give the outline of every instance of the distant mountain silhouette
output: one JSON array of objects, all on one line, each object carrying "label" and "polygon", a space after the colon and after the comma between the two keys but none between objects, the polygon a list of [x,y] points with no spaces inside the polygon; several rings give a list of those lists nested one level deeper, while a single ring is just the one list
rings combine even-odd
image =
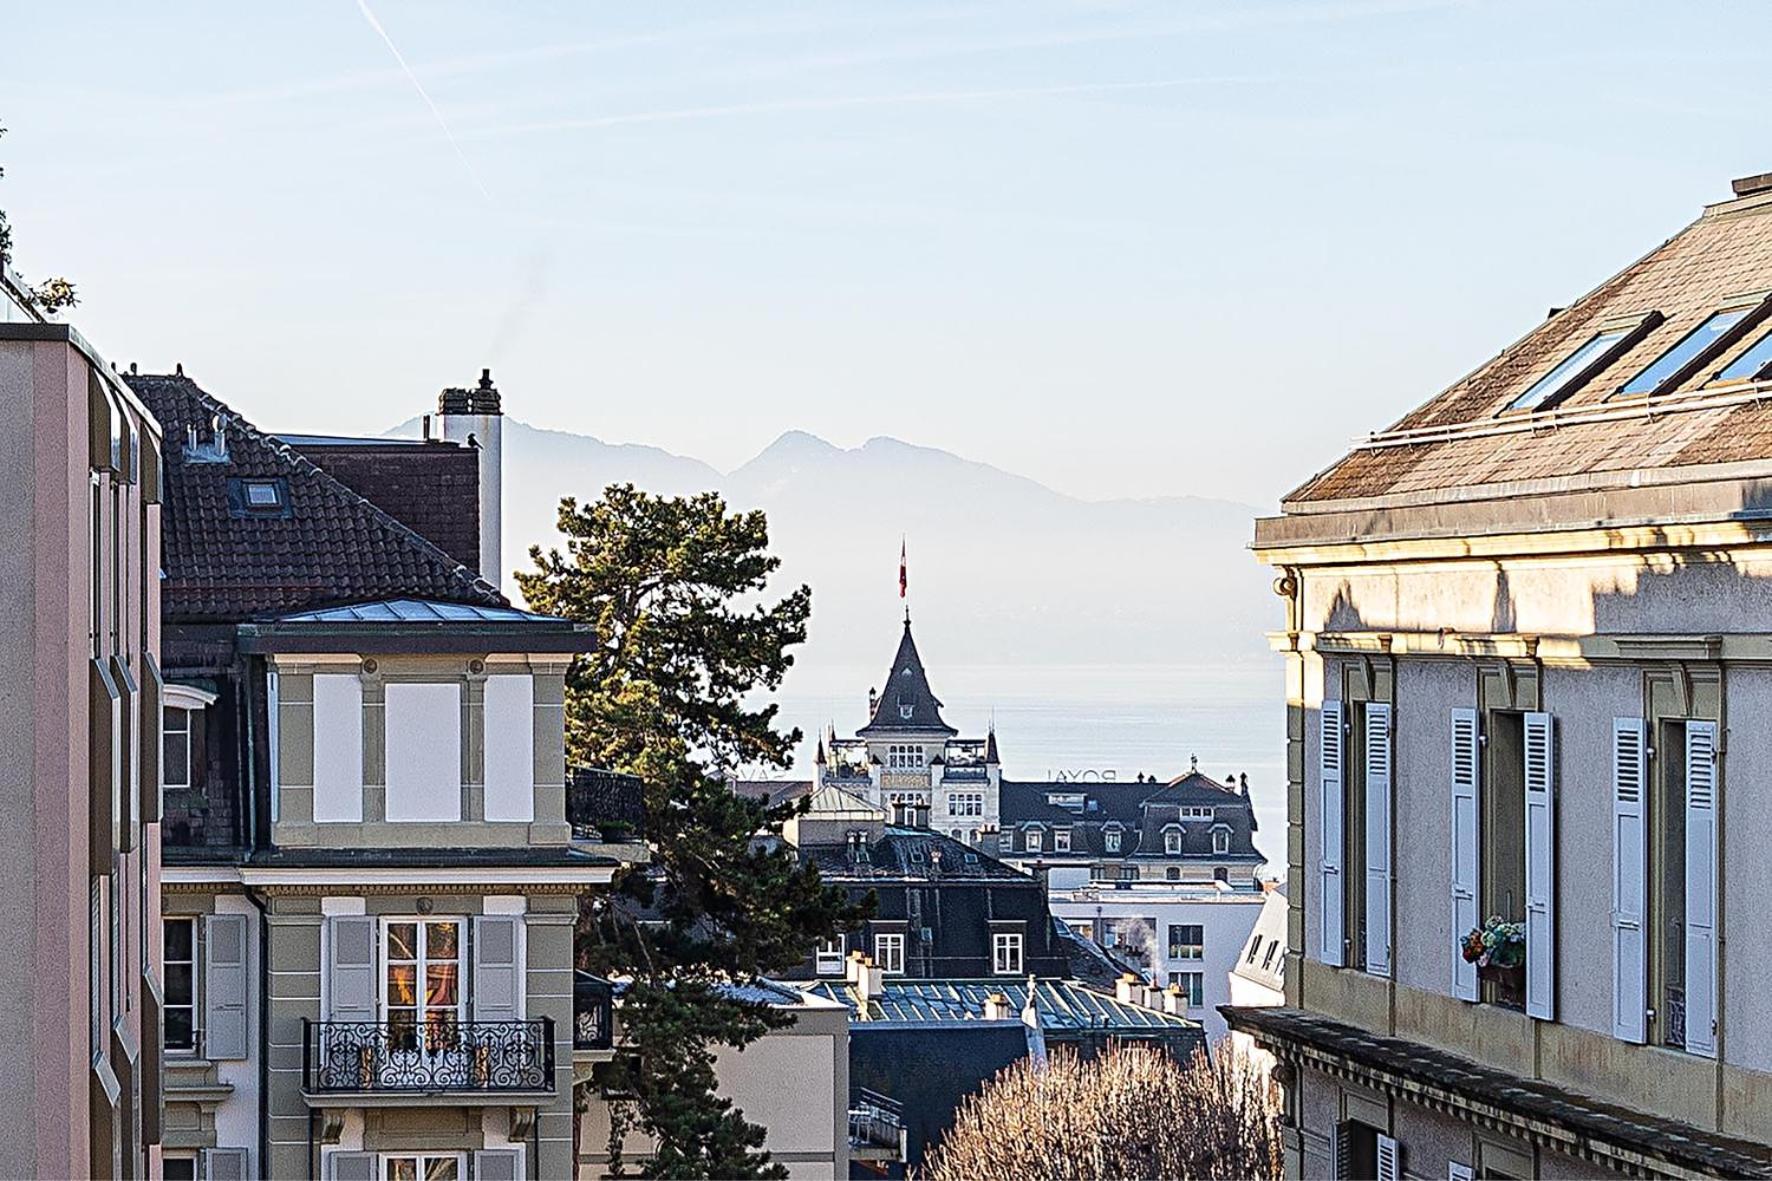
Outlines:
[{"label": "distant mountain silhouette", "polygon": [[[1278,617],[1263,570],[1246,551],[1255,507],[1193,496],[1093,502],[1063,495],[1033,480],[940,450],[881,436],[849,450],[802,431],[788,431],[745,464],[725,475],[703,462],[651,447],[611,443],[505,420],[505,570],[529,568],[528,546],[557,544],[554,522],[560,497],[595,498],[610,483],[629,482],[662,495],[719,490],[733,506],[767,510],[773,547],[784,559],[780,586],[809,583],[814,593],[811,640],[802,661],[883,666],[891,654],[899,615],[897,572],[901,536],[909,550],[910,605],[939,690],[939,664],[1194,663],[1267,651],[1261,635]],[[415,435],[416,419],[389,433]]]}]

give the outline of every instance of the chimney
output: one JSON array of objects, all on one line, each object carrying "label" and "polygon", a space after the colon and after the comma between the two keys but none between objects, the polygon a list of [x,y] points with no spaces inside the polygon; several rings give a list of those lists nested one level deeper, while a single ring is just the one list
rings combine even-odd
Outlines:
[{"label": "chimney", "polygon": [[439,394],[437,422],[444,440],[478,448],[480,541],[477,573],[487,582],[502,589],[504,574],[502,567],[502,400],[488,369],[483,369],[478,385],[473,390],[456,387],[446,388]]},{"label": "chimney", "polygon": [[858,983],[860,975],[865,970],[866,954],[858,949],[850,953],[845,962],[845,969],[846,981],[850,984]]},{"label": "chimney", "polygon": [[983,1018],[988,1021],[1004,1021],[1016,1018],[1017,1014],[1012,1010],[1007,995],[1000,991],[994,991],[986,996],[983,1008]]},{"label": "chimney", "polygon": [[1731,184],[1734,195],[1739,198],[1772,191],[1772,171],[1734,179]]},{"label": "chimney", "polygon": [[1116,999],[1121,1003],[1127,1004],[1138,1003],[1137,993],[1142,987],[1142,981],[1134,973],[1125,973],[1116,981],[1115,988]]},{"label": "chimney", "polygon": [[1185,1016],[1186,1009],[1182,991],[1179,985],[1172,984],[1163,992],[1161,1005],[1162,1011],[1170,1015]]},{"label": "chimney", "polygon": [[884,990],[884,971],[870,959],[864,959],[857,969],[856,989],[859,1000],[864,1004],[880,998]]}]

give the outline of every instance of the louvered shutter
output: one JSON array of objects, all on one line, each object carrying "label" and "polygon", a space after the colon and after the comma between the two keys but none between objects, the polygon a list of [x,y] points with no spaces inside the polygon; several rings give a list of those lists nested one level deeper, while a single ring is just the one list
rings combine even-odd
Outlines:
[{"label": "louvered shutter", "polygon": [[244,1148],[206,1148],[201,1151],[201,1175],[205,1181],[248,1181],[248,1150]]},{"label": "louvered shutter", "polygon": [[474,988],[472,1003],[474,1018],[478,1022],[515,1021],[520,1019],[519,1005],[520,991],[519,919],[511,916],[479,916],[473,920]]},{"label": "louvered shutter", "polygon": [[474,1151],[474,1181],[520,1181],[520,1149],[491,1149]]},{"label": "louvered shutter", "polygon": [[339,916],[328,920],[327,961],[327,1020],[337,1022],[368,1022],[376,1020],[378,1005],[375,973],[376,953],[376,921],[372,918],[356,916]]},{"label": "louvered shutter", "polygon": [[1321,917],[1320,950],[1322,962],[1336,966],[1344,965],[1345,899],[1342,869],[1344,838],[1344,733],[1342,704],[1337,701],[1324,701],[1320,710],[1320,781],[1321,804],[1320,895]]},{"label": "louvered shutter", "polygon": [[1377,1181],[1401,1181],[1401,1150],[1398,1141],[1389,1136],[1378,1134],[1376,1138]]},{"label": "louvered shutter", "polygon": [[1613,1033],[1620,1040],[1638,1043],[1646,1041],[1646,933],[1645,929],[1647,834],[1645,799],[1647,772],[1646,722],[1640,718],[1615,718],[1613,728],[1612,823],[1613,840],[1613,894],[1611,916],[1613,931]]},{"label": "louvered shutter", "polygon": [[1478,763],[1478,713],[1473,708],[1452,709],[1450,754],[1452,858],[1451,892],[1453,944],[1451,948],[1453,993],[1458,998],[1473,1001],[1479,999],[1476,966],[1462,957],[1462,942],[1467,933],[1479,925],[1478,900],[1480,877],[1480,816],[1477,805]]},{"label": "louvered shutter", "polygon": [[1551,714],[1533,711],[1524,716],[1524,762],[1526,842],[1526,1007],[1529,1015],[1540,1020],[1552,1020],[1555,1012],[1555,837],[1555,727]]},{"label": "louvered shutter", "polygon": [[1352,1146],[1349,1124],[1344,1121],[1335,1124],[1332,1129],[1331,1177],[1337,1181],[1352,1178]]},{"label": "louvered shutter", "polygon": [[204,1003],[203,1053],[210,1060],[236,1060],[248,1057],[248,916],[235,914],[214,914],[203,919]]},{"label": "louvered shutter", "polygon": [[1689,720],[1686,724],[1685,785],[1685,898],[1686,1050],[1707,1057],[1716,1057],[1717,895],[1717,722]]},{"label": "louvered shutter", "polygon": [[1392,706],[1373,702],[1365,707],[1364,744],[1366,861],[1365,920],[1365,966],[1370,973],[1387,977],[1391,975],[1392,873],[1391,819],[1393,803]]},{"label": "louvered shutter", "polygon": [[376,1181],[377,1169],[377,1158],[375,1153],[355,1152],[333,1152],[326,1157],[327,1178],[331,1181]]}]

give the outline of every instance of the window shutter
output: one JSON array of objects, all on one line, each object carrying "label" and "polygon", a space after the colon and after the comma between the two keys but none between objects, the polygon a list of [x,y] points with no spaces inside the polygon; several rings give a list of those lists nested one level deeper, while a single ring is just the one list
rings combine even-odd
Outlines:
[{"label": "window shutter", "polygon": [[1689,720],[1686,724],[1685,787],[1685,878],[1686,1050],[1707,1057],[1716,1057],[1716,985],[1717,963],[1716,918],[1717,894],[1717,722]]},{"label": "window shutter", "polygon": [[474,1181],[520,1181],[520,1149],[490,1149],[474,1151]]},{"label": "window shutter", "polygon": [[1392,876],[1391,818],[1393,797],[1393,776],[1391,730],[1392,706],[1376,703],[1365,706],[1364,749],[1365,760],[1366,890],[1366,969],[1374,975],[1391,976]]},{"label": "window shutter", "polygon": [[1526,855],[1526,1006],[1529,1016],[1543,1020],[1555,1019],[1555,791],[1554,722],[1551,714],[1534,711],[1524,716]]},{"label": "window shutter", "polygon": [[1377,1181],[1401,1181],[1401,1152],[1399,1143],[1393,1138],[1379,1133],[1376,1137]]},{"label": "window shutter", "polygon": [[248,1055],[247,1001],[248,987],[248,916],[235,914],[217,914],[204,917],[204,1008],[203,1053],[211,1060],[245,1059]]},{"label": "window shutter", "polygon": [[1353,1172],[1351,1154],[1352,1148],[1350,1130],[1346,1121],[1335,1123],[1332,1129],[1332,1178],[1337,1180],[1352,1178]]},{"label": "window shutter", "polygon": [[1475,1181],[1474,1170],[1470,1165],[1453,1161],[1448,1163],[1448,1181]]},{"label": "window shutter", "polygon": [[1336,966],[1344,965],[1345,915],[1345,896],[1342,875],[1344,839],[1344,806],[1343,783],[1344,751],[1343,706],[1339,701],[1324,701],[1320,710],[1320,730],[1321,850],[1320,854],[1321,962]]},{"label": "window shutter", "polygon": [[1478,902],[1480,875],[1479,811],[1477,806],[1478,756],[1478,713],[1472,708],[1456,708],[1451,715],[1452,880],[1451,885],[1453,944],[1451,948],[1453,993],[1458,998],[1470,1001],[1478,1000],[1476,964],[1464,960],[1461,943],[1468,932],[1480,925]]},{"label": "window shutter", "polygon": [[341,1022],[373,1022],[377,1015],[377,994],[375,974],[376,952],[376,921],[371,918],[356,916],[339,916],[328,920],[327,991],[328,1002],[327,1020]]},{"label": "window shutter", "polygon": [[1613,897],[1611,915],[1614,948],[1613,1011],[1614,1037],[1639,1044],[1646,1040],[1646,934],[1645,930],[1647,835],[1645,799],[1647,772],[1646,722],[1640,718],[1615,718],[1613,726]]},{"label": "window shutter", "polygon": [[201,1175],[204,1181],[248,1181],[248,1150],[244,1148],[206,1148],[201,1151]]},{"label": "window shutter", "polygon": [[473,921],[474,986],[473,1005],[474,1020],[483,1022],[519,1020],[520,977],[521,967],[519,952],[519,919],[512,916],[478,916]]},{"label": "window shutter", "polygon": [[355,1152],[332,1152],[326,1158],[326,1174],[330,1181],[376,1181],[377,1169],[377,1158],[375,1153]]}]

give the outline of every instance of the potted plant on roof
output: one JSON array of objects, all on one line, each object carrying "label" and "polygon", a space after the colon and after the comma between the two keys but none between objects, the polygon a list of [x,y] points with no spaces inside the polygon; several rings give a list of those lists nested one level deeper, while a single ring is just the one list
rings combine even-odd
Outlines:
[{"label": "potted plant on roof", "polygon": [[1461,951],[1465,960],[1476,964],[1479,978],[1494,983],[1498,1002],[1518,1007],[1524,1004],[1524,971],[1526,952],[1526,939],[1524,923],[1505,921],[1498,916],[1491,916],[1484,925],[1469,932],[1462,940]]}]

